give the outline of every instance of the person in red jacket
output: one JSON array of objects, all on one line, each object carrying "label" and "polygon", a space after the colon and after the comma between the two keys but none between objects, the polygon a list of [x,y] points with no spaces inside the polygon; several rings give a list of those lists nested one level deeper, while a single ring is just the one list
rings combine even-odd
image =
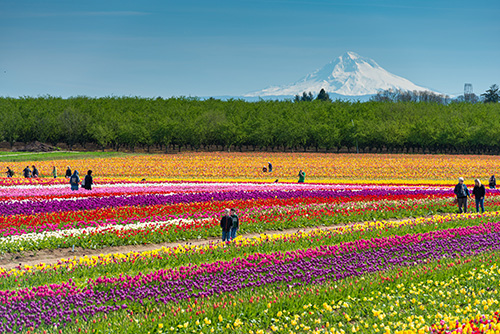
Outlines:
[{"label": "person in red jacket", "polygon": [[221,219],[220,225],[222,230],[222,241],[229,241],[232,239],[231,238],[230,234],[233,223],[230,213],[230,209],[225,209],[225,214]]}]

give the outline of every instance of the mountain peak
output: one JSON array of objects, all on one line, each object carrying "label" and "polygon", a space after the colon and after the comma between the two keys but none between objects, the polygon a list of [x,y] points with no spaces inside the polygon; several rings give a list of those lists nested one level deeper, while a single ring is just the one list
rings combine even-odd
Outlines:
[{"label": "mountain peak", "polygon": [[361,57],[356,53],[351,51],[347,51],[342,55],[338,58],[344,59],[351,58],[349,59],[355,60]]},{"label": "mountain peak", "polygon": [[255,96],[292,96],[310,91],[316,94],[323,88],[326,92],[350,96],[374,95],[379,91],[388,89],[408,91],[428,91],[429,89],[415,85],[408,80],[390,73],[381,67],[372,59],[363,57],[352,51],[347,51],[336,59],[330,62],[321,68],[305,76],[294,83],[287,85],[269,87],[263,90],[250,93],[244,96],[250,97]]}]

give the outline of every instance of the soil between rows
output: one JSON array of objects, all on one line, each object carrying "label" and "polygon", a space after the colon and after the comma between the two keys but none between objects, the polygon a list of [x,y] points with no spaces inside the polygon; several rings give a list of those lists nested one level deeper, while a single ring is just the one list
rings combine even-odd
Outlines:
[{"label": "soil between rows", "polygon": [[[37,265],[41,263],[48,264],[54,264],[58,262],[62,259],[66,259],[76,257],[105,255],[118,253],[141,252],[153,250],[163,247],[174,247],[180,245],[205,245],[222,242],[220,238],[195,239],[179,242],[170,242],[150,244],[118,246],[108,247],[97,249],[91,249],[75,247],[73,252],[71,248],[50,249],[17,253],[7,253],[0,255],[0,266],[7,270],[26,265],[33,266]],[[284,234],[302,232],[308,232],[315,229],[330,230],[344,226],[347,224],[338,224],[340,225],[297,228],[278,230],[270,230],[258,233],[239,234],[246,238],[251,238],[262,235]],[[398,221],[406,219],[389,219],[386,221]],[[356,222],[348,225],[360,224],[363,222]]]}]

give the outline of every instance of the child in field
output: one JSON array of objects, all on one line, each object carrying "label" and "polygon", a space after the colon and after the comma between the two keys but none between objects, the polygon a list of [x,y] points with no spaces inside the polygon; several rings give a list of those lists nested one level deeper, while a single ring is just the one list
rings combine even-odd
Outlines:
[{"label": "child in field", "polygon": [[495,175],[492,175],[489,180],[489,188],[491,189],[495,189],[496,187],[496,180]]},{"label": "child in field", "polygon": [[55,178],[57,178],[57,169],[54,165],[52,171],[52,176]]}]

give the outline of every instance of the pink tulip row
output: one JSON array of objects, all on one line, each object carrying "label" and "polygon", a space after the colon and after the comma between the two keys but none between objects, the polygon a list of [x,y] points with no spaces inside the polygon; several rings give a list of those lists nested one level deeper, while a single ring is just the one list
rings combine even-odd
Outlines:
[{"label": "pink tulip row", "polygon": [[[393,186],[364,185],[312,184],[305,185],[285,183],[269,183],[265,184],[247,183],[146,183],[142,184],[138,183],[125,183],[121,184],[99,184],[94,187],[92,191],[83,191],[76,192],[71,190],[69,186],[65,186],[49,187],[45,186],[33,187],[16,187],[0,188],[0,195],[4,200],[24,198],[29,198],[30,200],[60,198],[66,198],[96,196],[131,195],[149,193],[147,194],[179,193],[226,191],[262,191],[271,190],[290,191],[303,190],[304,188],[318,190],[342,190],[346,189],[355,190],[378,189],[401,189],[401,187]],[[407,189],[445,190],[450,188],[437,186],[427,187],[423,187],[413,186],[404,188]]]}]

